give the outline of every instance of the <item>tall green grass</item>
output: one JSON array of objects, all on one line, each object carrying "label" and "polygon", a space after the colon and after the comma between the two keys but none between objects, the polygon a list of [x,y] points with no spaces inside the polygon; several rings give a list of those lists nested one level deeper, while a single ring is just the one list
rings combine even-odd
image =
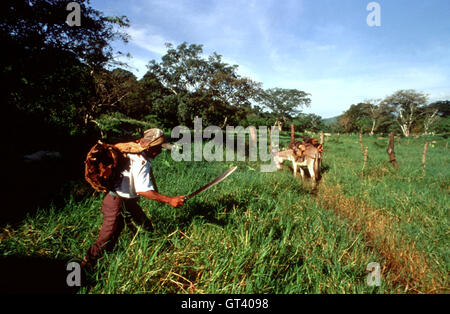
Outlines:
[{"label": "tall green grass", "polygon": [[[238,170],[220,184],[188,201],[183,207],[177,209],[148,200],[141,200],[141,205],[156,229],[150,233],[141,229],[134,233],[126,227],[113,251],[107,253],[99,260],[96,269],[88,270],[87,279],[79,293],[387,293],[400,292],[399,288],[383,279],[381,287],[369,287],[366,283],[366,265],[371,262],[383,262],[383,256],[364,239],[364,231],[351,228],[352,222],[321,206],[309,185],[292,176],[287,167],[282,171],[266,174],[259,171],[259,162],[174,162],[166,151],[153,161],[155,174],[160,192],[169,195],[186,195],[208,182],[233,165],[238,165]],[[363,173],[359,139],[355,136],[327,138],[323,167],[324,171],[323,182],[341,187],[346,195],[363,199],[389,214],[399,218],[398,231],[407,238],[417,242],[420,249],[426,252],[439,273],[448,271],[448,211],[447,204],[449,172],[443,165],[448,164],[448,158],[441,139],[428,153],[426,175],[421,177],[421,139],[403,140],[395,144],[400,170],[394,172],[386,162],[385,142],[374,138],[363,138],[369,147],[369,160]],[[7,227],[2,231],[0,247],[3,256],[43,256],[59,260],[81,259],[96,237],[101,225],[102,217],[100,209],[103,195],[95,194],[78,203],[71,196],[63,208],[50,207],[41,209],[36,215],[27,217],[18,228]],[[284,134],[281,145],[286,145],[289,140],[288,134]]]},{"label": "tall green grass", "polygon": [[[442,280],[448,289],[448,273],[450,262],[449,208],[448,203],[450,168],[450,156],[446,147],[447,139],[438,137],[430,138],[399,138],[395,140],[395,153],[400,168],[396,170],[387,162],[388,158],[386,150],[388,139],[367,136],[363,137],[364,146],[368,146],[368,163],[362,171],[363,160],[358,136],[332,137],[326,146],[327,152],[324,158],[324,164],[329,168],[325,178],[329,184],[340,186],[345,193],[350,196],[355,196],[393,218],[397,221],[398,231],[406,240],[414,243],[417,249],[425,254],[432,268],[439,274],[443,276]],[[425,174],[422,170],[422,156],[425,140],[434,142],[428,147]]]}]

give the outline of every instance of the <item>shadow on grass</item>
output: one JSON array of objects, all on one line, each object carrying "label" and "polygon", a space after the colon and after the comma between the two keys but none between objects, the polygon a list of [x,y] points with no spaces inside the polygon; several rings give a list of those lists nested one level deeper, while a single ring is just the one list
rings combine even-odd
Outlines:
[{"label": "shadow on grass", "polygon": [[216,218],[217,214],[217,206],[211,203],[206,203],[198,201],[194,201],[189,207],[189,212],[187,216],[179,222],[183,225],[188,226],[196,217],[200,217],[209,222],[223,227],[227,224],[227,220],[224,218],[218,219]]},{"label": "shadow on grass", "polygon": [[183,211],[177,218],[160,216],[157,221],[153,220],[155,223],[155,229],[157,234],[170,234],[179,229],[183,230],[188,228],[194,220],[198,219],[223,227],[229,223],[228,215],[223,215],[236,208],[244,208],[248,205],[249,201],[248,199],[238,199],[232,195],[227,195],[213,201],[203,201],[200,199],[193,199],[187,202]]},{"label": "shadow on grass", "polygon": [[[318,184],[314,185],[310,174],[307,168],[304,168],[305,178],[306,180],[302,182],[302,179],[300,173],[297,173],[297,179],[303,184],[300,184],[296,187],[295,188],[299,194],[310,194],[316,196],[317,196],[318,192],[318,186],[319,186],[322,179],[324,173],[328,172],[330,170],[330,166],[326,164],[322,163],[321,162]],[[293,175],[293,168],[291,164],[284,166],[283,165],[283,169],[288,169]],[[289,189],[291,190],[295,187],[289,186]],[[310,188],[306,187],[310,186]]]},{"label": "shadow on grass", "polygon": [[52,205],[56,208],[63,208],[71,195],[81,200],[88,196],[91,191],[88,186],[79,175],[83,170],[78,164],[61,162],[63,161],[58,161],[27,162],[15,161],[10,168],[14,169],[15,173],[9,173],[13,171],[8,168],[6,176],[10,191],[7,199],[3,206],[4,208],[0,215],[0,227],[10,224],[13,226],[19,225],[27,215],[35,215],[42,208],[47,208]]},{"label": "shadow on grass", "polygon": [[[322,162],[320,166],[320,180],[322,176],[322,175],[330,170],[330,166]],[[305,172],[305,176],[308,178],[312,178],[311,177],[307,168],[304,168]],[[287,167],[292,174],[293,172],[293,168],[291,164],[288,165],[283,167],[283,168]],[[300,176],[299,172],[297,175]]]},{"label": "shadow on grass", "polygon": [[328,172],[330,170],[330,166],[329,165],[322,162],[321,167],[321,174]]},{"label": "shadow on grass", "polygon": [[183,222],[185,225],[189,225],[191,221],[197,217],[201,217],[208,222],[224,227],[228,222],[228,215],[222,215],[221,218],[217,218],[219,211],[222,213],[227,213],[233,208],[238,208],[243,207],[244,209],[250,200],[244,199],[238,199],[231,195],[227,195],[214,202],[202,202],[195,199],[189,206],[189,213],[186,217],[185,221]]},{"label": "shadow on grass", "polygon": [[[4,257],[0,257],[0,293],[15,294],[27,293],[40,294],[76,294],[81,288],[76,286],[72,287],[68,286],[67,281],[67,277],[71,274],[73,270],[67,270],[67,265],[72,260],[62,260],[54,259],[38,256],[8,256]],[[80,280],[81,286],[86,286],[91,285],[88,280],[85,272],[81,269]]]}]

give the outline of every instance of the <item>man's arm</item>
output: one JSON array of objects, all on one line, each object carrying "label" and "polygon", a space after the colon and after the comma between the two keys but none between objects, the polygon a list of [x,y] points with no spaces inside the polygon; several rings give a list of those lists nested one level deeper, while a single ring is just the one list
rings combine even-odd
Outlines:
[{"label": "man's arm", "polygon": [[172,197],[160,194],[157,192],[150,190],[149,191],[143,192],[138,192],[137,194],[151,200],[154,200],[160,202],[165,203],[173,207],[179,207],[183,205],[185,201],[185,197],[183,196],[178,196]]}]

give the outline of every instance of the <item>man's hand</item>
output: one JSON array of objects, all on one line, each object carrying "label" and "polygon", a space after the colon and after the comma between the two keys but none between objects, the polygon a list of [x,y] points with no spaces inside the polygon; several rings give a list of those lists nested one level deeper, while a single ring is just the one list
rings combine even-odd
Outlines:
[{"label": "man's hand", "polygon": [[172,197],[160,194],[154,191],[150,190],[151,191],[142,192],[138,192],[137,194],[151,200],[154,200],[160,202],[165,203],[173,207],[179,207],[183,205],[185,201],[185,196],[178,196]]},{"label": "man's hand", "polygon": [[184,204],[185,200],[185,196],[174,196],[176,197],[172,197],[169,202],[169,205],[176,208],[179,207],[180,207]]}]

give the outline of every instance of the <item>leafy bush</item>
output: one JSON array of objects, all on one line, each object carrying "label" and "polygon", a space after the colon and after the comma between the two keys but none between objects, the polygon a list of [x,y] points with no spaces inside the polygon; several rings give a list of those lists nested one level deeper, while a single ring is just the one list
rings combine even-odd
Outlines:
[{"label": "leafy bush", "polygon": [[149,128],[158,127],[155,121],[153,116],[146,116],[146,121],[141,121],[130,118],[123,114],[119,112],[113,112],[115,113],[101,115],[97,122],[100,129],[103,135],[103,139],[111,142],[121,140],[129,140],[138,138],[142,135],[145,130]]}]

